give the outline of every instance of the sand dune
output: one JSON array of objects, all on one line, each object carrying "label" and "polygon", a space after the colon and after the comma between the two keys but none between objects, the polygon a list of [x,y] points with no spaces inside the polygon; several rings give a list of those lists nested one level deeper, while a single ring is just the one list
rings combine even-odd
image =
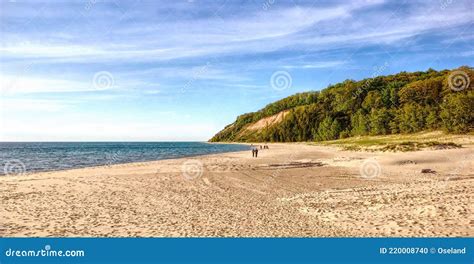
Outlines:
[{"label": "sand dune", "polygon": [[[96,236],[100,237],[117,236],[164,237],[175,236],[269,236],[273,237],[290,236],[420,236],[474,236],[474,193],[474,148],[470,146],[461,149],[431,150],[403,153],[358,152],[342,151],[335,148],[297,144],[271,144],[269,150],[260,150],[258,158],[252,158],[250,151],[203,156],[194,158],[127,164],[15,176],[0,177],[1,220],[0,229],[2,236],[72,236]],[[437,173],[420,173],[426,167]]]}]

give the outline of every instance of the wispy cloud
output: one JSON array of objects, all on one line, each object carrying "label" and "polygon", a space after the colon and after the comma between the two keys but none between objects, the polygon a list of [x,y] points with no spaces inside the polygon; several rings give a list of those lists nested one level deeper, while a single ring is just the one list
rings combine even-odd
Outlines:
[{"label": "wispy cloud", "polygon": [[[474,8],[470,0],[433,2],[429,1],[390,1],[386,0],[364,1],[280,1],[268,2],[242,1],[104,1],[30,1],[0,2],[0,42],[0,82],[2,95],[10,110],[4,119],[18,121],[21,106],[35,106],[46,114],[40,118],[45,122],[55,118],[54,114],[56,110],[73,115],[78,111],[90,118],[94,117],[92,110],[125,114],[133,112],[134,118],[142,116],[153,118],[159,112],[186,110],[193,121],[212,123],[209,116],[218,114],[218,127],[232,121],[235,115],[254,110],[276,98],[303,90],[319,88],[349,78],[363,78],[371,75],[374,67],[390,60],[390,71],[418,70],[430,67],[446,68],[467,64],[473,60],[472,32]],[[287,70],[292,76],[292,88],[276,93],[268,85],[270,76],[276,70]],[[93,82],[94,76],[103,71],[111,73],[113,86],[98,90]],[[449,61],[435,60],[441,56],[450,57]],[[152,126],[150,134],[159,128]]]},{"label": "wispy cloud", "polygon": [[316,62],[309,64],[291,65],[287,65],[283,66],[283,68],[290,69],[313,69],[326,68],[330,68],[340,66],[348,62],[344,61],[322,61],[320,62]]},{"label": "wispy cloud", "polygon": [[[90,32],[78,33],[74,38],[68,37],[51,41],[40,34],[29,35],[19,43],[15,33],[8,37],[0,50],[5,56],[10,57],[43,59],[48,58],[56,62],[64,61],[75,62],[81,62],[92,59],[95,61],[120,60],[126,59],[144,61],[155,60],[159,61],[191,57],[256,52],[267,52],[281,48],[289,44],[285,38],[309,29],[319,22],[348,18],[354,10],[374,4],[373,2],[366,2],[357,5],[349,4],[339,6],[319,8],[293,6],[266,11],[256,9],[249,13],[236,17],[225,18],[218,15],[190,20],[176,21],[167,21],[151,24],[145,21],[124,26],[110,25],[110,29],[106,32],[93,32],[91,37]],[[103,20],[87,21],[85,23],[108,23],[109,17],[104,15]],[[103,34],[106,41],[97,43],[95,34]],[[75,29],[78,25],[74,25],[69,30]],[[262,42],[270,42],[263,46]],[[116,40],[113,36],[120,36]],[[117,16],[123,16],[118,12]]]},{"label": "wispy cloud", "polygon": [[[377,43],[388,44],[432,30],[438,30],[455,26],[472,21],[472,10],[466,9],[466,4],[451,4],[448,11],[440,6],[419,3],[415,10],[394,12],[385,9],[365,15],[360,19],[353,19],[359,10],[382,4],[378,1],[367,1],[356,4],[346,4],[321,8],[292,6],[280,8],[276,5],[274,10],[265,11],[257,9],[244,15],[236,17],[222,17],[217,15],[189,20],[178,20],[164,21],[154,24],[143,21],[122,26],[111,24],[105,27],[110,29],[106,32],[78,32],[76,36],[66,35],[61,39],[50,41],[46,34],[32,35],[20,36],[16,33],[8,34],[0,50],[5,57],[15,58],[49,59],[53,62],[84,62],[92,60],[96,62],[113,61],[118,62],[131,61],[163,61],[186,58],[275,51],[290,46],[296,48],[317,50],[321,48],[346,46],[358,43]],[[114,15],[104,11],[103,20],[96,18],[85,23],[108,24],[109,17]],[[97,41],[97,34],[104,34],[103,41]],[[96,6],[98,12],[102,13],[102,7]],[[73,24],[71,29],[76,29],[79,25]],[[119,11],[115,16],[124,16]],[[40,32],[48,30],[39,28]]]}]

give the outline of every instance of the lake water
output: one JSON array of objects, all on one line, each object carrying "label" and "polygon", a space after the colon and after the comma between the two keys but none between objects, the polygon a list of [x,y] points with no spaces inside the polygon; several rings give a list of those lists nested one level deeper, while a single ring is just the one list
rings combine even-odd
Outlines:
[{"label": "lake water", "polygon": [[230,144],[210,144],[202,142],[20,142],[0,142],[0,158],[1,160],[0,175],[10,174],[58,170],[124,163],[148,161],[177,158],[209,154],[248,150],[251,148],[246,145]]}]

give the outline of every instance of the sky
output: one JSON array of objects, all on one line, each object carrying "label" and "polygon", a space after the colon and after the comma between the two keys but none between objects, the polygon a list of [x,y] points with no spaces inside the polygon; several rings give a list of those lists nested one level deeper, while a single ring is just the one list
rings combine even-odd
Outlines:
[{"label": "sky", "polygon": [[38,1],[0,0],[0,141],[205,141],[241,114],[257,110],[274,101],[299,92],[323,89],[329,85],[349,79],[355,80],[406,71],[453,69],[463,65],[474,66],[474,0],[397,1],[370,0],[352,1],[303,1],[291,0],[207,1],[193,0],[171,1],[131,0]]}]

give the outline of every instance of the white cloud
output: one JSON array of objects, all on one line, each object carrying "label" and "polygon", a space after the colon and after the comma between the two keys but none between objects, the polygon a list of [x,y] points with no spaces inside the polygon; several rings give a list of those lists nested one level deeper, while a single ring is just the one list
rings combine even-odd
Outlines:
[{"label": "white cloud", "polygon": [[[217,16],[193,21],[160,23],[156,25],[121,27],[112,27],[112,33],[122,37],[127,43],[126,45],[104,39],[100,44],[95,43],[84,43],[89,37],[75,36],[81,40],[75,42],[84,44],[71,44],[69,39],[63,43],[51,41],[47,39],[26,39],[20,42],[5,39],[0,51],[4,56],[12,58],[32,58],[36,60],[49,59],[53,62],[84,62],[93,58],[95,62],[100,61],[121,61],[125,60],[140,61],[156,60],[160,61],[180,58],[215,55],[269,51],[284,47],[289,44],[285,38],[310,28],[317,23],[322,21],[347,18],[353,10],[369,4],[365,2],[356,6],[348,5],[325,8],[309,8],[295,7],[263,12],[259,12],[242,17],[224,19]],[[265,46],[262,41],[268,42]]]},{"label": "white cloud", "polygon": [[[212,1],[203,5],[169,1],[154,6],[151,1],[128,8],[129,1],[120,2],[121,9],[108,8],[107,3],[100,1],[86,12],[84,1],[12,5],[0,13],[1,33],[0,57],[2,68],[0,73],[2,125],[0,140],[37,140],[46,139],[67,140],[191,140],[208,138],[221,127],[197,120],[204,117],[195,114],[189,102],[216,102],[213,109],[225,109],[235,115],[228,95],[245,94],[243,101],[269,102],[282,94],[268,94],[268,72],[282,67],[295,72],[294,87],[314,89],[313,84],[297,78],[299,70],[314,69],[314,79],[320,78],[322,88],[325,76],[317,75],[320,69],[354,66],[344,60],[356,51],[376,60],[377,52],[396,50],[420,54],[426,46],[415,42],[416,37],[422,37],[432,33],[437,36],[432,48],[422,55],[427,56],[454,42],[469,46],[473,19],[472,1],[457,1],[444,7],[438,3],[419,1],[384,5],[384,1],[314,2],[314,7],[303,3],[297,7],[293,2],[277,2],[266,11],[258,4],[242,11],[230,0],[217,15],[206,11],[218,4]],[[94,72],[109,71],[114,75],[114,88],[106,91],[96,90],[92,83]],[[191,122],[180,124],[186,116],[173,114],[178,109],[185,109]],[[26,63],[38,64],[32,69],[20,69]],[[358,61],[356,66],[370,68],[366,61]],[[152,117],[149,122],[136,120],[143,116]],[[469,57],[473,54],[467,51],[457,55]],[[132,119],[121,116],[131,114],[129,110],[134,110]],[[467,30],[458,38],[461,26]],[[170,115],[176,124],[164,119]],[[178,93],[185,85],[187,93]],[[89,92],[80,95],[71,92]],[[258,106],[253,102],[251,111]],[[33,119],[27,114],[37,114]],[[120,120],[110,120],[118,115]]]},{"label": "white cloud", "polygon": [[[390,44],[402,39],[415,36],[423,32],[456,26],[464,23],[473,22],[472,11],[461,5],[451,5],[443,9],[436,5],[421,4],[414,10],[407,12],[391,13],[390,10],[366,14],[358,20],[356,14],[363,8],[380,5],[383,1],[359,1],[354,4],[349,3],[337,6],[321,8],[311,7],[293,7],[277,8],[266,11],[261,10],[238,17],[227,17],[213,16],[187,21],[170,21],[153,24],[132,23],[128,26],[110,25],[111,33],[100,32],[102,41],[86,41],[100,36],[82,35],[79,31],[74,39],[66,38],[65,41],[45,39],[42,34],[35,39],[27,38],[19,42],[17,37],[13,38],[5,37],[0,52],[5,57],[14,59],[30,58],[36,61],[53,63],[68,62],[82,63],[91,61],[95,63],[109,61],[117,63],[144,61],[165,61],[186,58],[269,52],[288,48],[316,50],[326,48],[333,49],[350,45],[375,43]],[[110,20],[110,14],[105,17]]]},{"label": "white cloud", "polygon": [[346,63],[346,61],[321,61],[317,62],[313,62],[309,64],[288,65],[283,66],[283,68],[290,69],[313,69],[330,68],[340,66]]}]

